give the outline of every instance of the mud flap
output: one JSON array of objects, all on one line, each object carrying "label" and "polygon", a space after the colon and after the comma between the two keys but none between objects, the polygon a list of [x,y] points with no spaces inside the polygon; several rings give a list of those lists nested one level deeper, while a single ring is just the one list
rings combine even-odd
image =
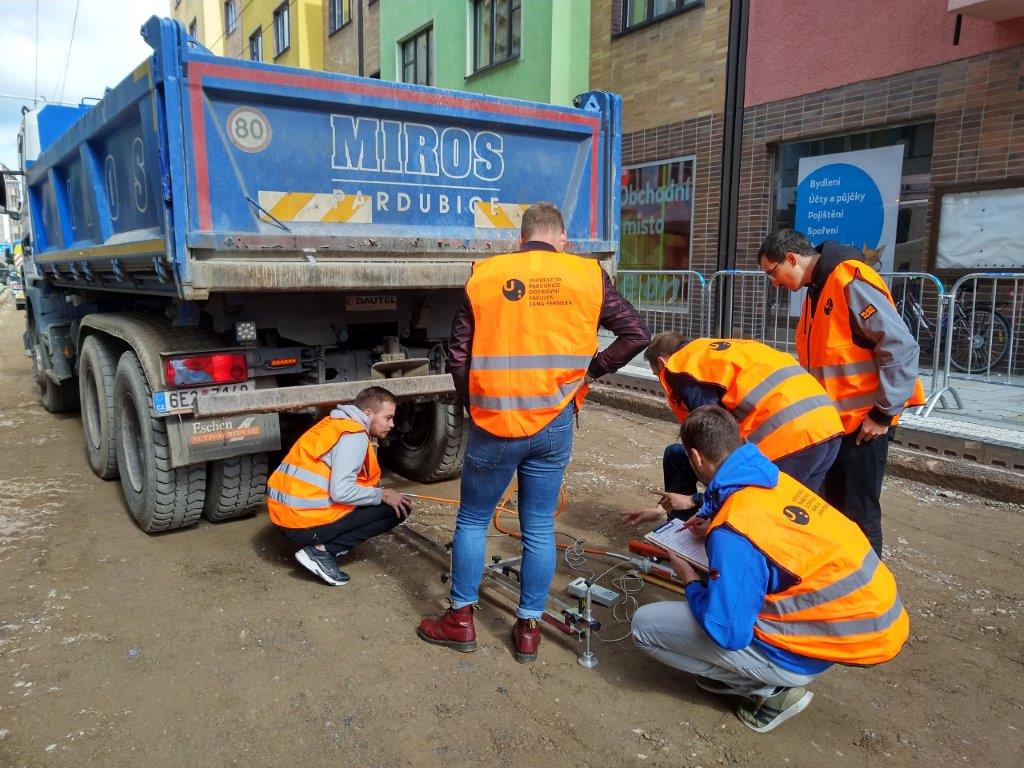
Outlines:
[{"label": "mud flap", "polygon": [[171,463],[174,468],[207,461],[254,453],[278,451],[281,446],[279,417],[277,413],[246,414],[208,418],[179,417],[173,416],[167,418],[166,424],[171,452]]}]

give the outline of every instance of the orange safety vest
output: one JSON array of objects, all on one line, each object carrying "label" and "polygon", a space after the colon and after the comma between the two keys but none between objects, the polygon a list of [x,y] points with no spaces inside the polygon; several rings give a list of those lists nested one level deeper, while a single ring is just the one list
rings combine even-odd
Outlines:
[{"label": "orange safety vest", "polygon": [[670,406],[681,422],[688,416],[688,410],[667,383],[668,373],[684,373],[699,382],[725,388],[720,402],[738,420],[740,433],[748,442],[756,444],[764,455],[775,460],[843,434],[843,427],[834,405],[818,382],[788,355],[757,341],[732,339],[696,339],[674,353],[667,361],[659,377],[668,397]]},{"label": "orange safety vest", "polygon": [[[850,319],[850,309],[844,288],[856,279],[861,279],[878,289],[892,305],[893,299],[884,281],[877,272],[862,262],[854,259],[841,262],[828,277],[811,316],[810,295],[805,297],[797,329],[797,352],[800,363],[818,380],[835,403],[846,433],[850,434],[859,428],[866,415],[875,405],[880,378],[872,349],[859,346],[854,341]],[[918,377],[912,397],[905,402],[907,407],[923,405],[926,401],[923,385]]]},{"label": "orange safety vest", "polygon": [[475,263],[466,290],[474,320],[469,379],[470,415],[477,426],[498,437],[517,438],[532,436],[545,427],[573,400],[579,409],[586,391],[584,381],[587,369],[597,350],[597,331],[603,299],[602,269],[596,261],[571,254],[543,251],[503,254]]},{"label": "orange safety vest", "polygon": [[[361,423],[351,419],[335,419],[328,416],[309,429],[293,446],[277,469],[272,473],[267,483],[267,504],[271,522],[283,528],[306,528],[332,523],[354,510],[356,505],[342,504],[332,501],[329,494],[331,469],[322,459],[344,435],[368,431]],[[364,462],[357,474],[355,483],[364,487],[375,487],[379,484],[381,473],[372,441],[368,446]]]},{"label": "orange safety vest", "polygon": [[765,643],[807,657],[858,666],[876,665],[896,657],[909,636],[909,619],[899,597],[892,572],[882,563],[857,525],[788,475],[780,472],[776,488],[749,486],[731,494],[712,519],[708,532],[725,524],[744,536],[778,567],[796,577],[796,583],[784,591],[767,595],[754,627],[754,634]]}]

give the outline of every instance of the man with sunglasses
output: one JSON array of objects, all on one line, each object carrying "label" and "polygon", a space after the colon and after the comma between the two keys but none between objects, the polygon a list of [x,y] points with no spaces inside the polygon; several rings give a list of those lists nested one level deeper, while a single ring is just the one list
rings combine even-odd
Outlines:
[{"label": "man with sunglasses", "polygon": [[821,496],[859,525],[880,557],[882,542],[880,495],[889,444],[903,409],[925,403],[923,386],[917,375],[919,346],[898,313],[884,279],[861,259],[861,251],[834,241],[826,241],[815,248],[801,232],[785,229],[769,235],[762,243],[757,256],[758,264],[774,285],[795,292],[807,287],[797,329],[797,353],[799,362],[817,379],[835,402],[845,431],[836,460],[822,482]]}]

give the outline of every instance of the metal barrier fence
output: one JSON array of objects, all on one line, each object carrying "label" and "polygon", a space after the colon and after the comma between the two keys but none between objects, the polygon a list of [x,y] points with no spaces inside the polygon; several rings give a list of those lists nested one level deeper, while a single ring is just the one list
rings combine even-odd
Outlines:
[{"label": "metal barrier fence", "polygon": [[[896,307],[921,348],[921,366],[931,368],[931,394],[922,412],[925,416],[950,394],[959,408],[964,407],[950,379],[972,379],[1024,387],[1024,346],[1018,342],[1024,332],[1024,273],[973,273],[958,280],[947,294],[940,279],[926,272],[881,272],[890,288]],[[800,310],[800,297],[792,296],[786,289],[772,287],[770,279],[760,270],[729,270],[716,272],[706,279],[697,271],[650,271],[621,270],[616,277],[619,290],[639,311],[653,334],[674,330],[694,339],[700,336],[754,339],[795,355],[795,330]]]},{"label": "metal barrier fence", "polygon": [[669,271],[641,270],[619,270],[616,277],[618,291],[639,311],[652,335],[666,331],[675,331],[683,334],[688,338],[696,338],[706,335],[706,322],[709,316],[706,305],[706,281],[701,273],[691,270]]},{"label": "metal barrier fence", "polygon": [[945,320],[941,330],[944,343],[941,394],[951,392],[959,405],[959,397],[950,379],[970,380],[1024,387],[1024,354],[1020,342],[1024,327],[1024,273],[969,273],[958,279],[949,292],[946,301]]},{"label": "metal barrier fence", "polygon": [[940,380],[942,375],[944,340],[943,328],[946,306],[944,285],[935,275],[923,272],[888,272],[880,274],[889,287],[898,311],[920,347],[920,367],[928,366],[931,370],[931,391],[935,393],[942,389]]},{"label": "metal barrier fence", "polygon": [[709,335],[717,337],[753,339],[783,351],[795,353],[795,329],[799,314],[799,303],[791,311],[790,294],[786,289],[773,287],[769,278],[759,270],[728,270],[715,273],[708,279]]}]

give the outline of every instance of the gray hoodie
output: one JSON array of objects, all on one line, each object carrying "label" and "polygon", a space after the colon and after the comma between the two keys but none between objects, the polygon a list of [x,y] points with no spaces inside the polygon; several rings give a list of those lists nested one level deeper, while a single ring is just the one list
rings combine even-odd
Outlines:
[{"label": "gray hoodie", "polygon": [[[367,432],[344,434],[329,452],[320,457],[331,469],[329,494],[332,502],[360,506],[368,506],[382,503],[382,491],[380,487],[370,488],[356,484],[356,477],[364,462],[368,448],[370,439]],[[369,429],[369,419],[365,413],[354,405],[338,405],[329,415],[334,419],[351,419]]]}]

